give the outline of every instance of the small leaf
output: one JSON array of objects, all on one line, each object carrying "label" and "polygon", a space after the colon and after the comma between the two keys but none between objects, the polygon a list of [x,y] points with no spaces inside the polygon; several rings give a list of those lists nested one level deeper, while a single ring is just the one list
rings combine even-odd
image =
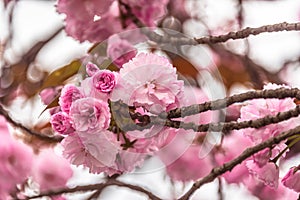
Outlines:
[{"label": "small leaf", "polygon": [[76,74],[81,66],[82,62],[78,59],[71,62],[71,63],[60,68],[54,71],[45,79],[41,88],[41,90],[42,90],[49,87],[53,87],[61,85],[69,78]]}]

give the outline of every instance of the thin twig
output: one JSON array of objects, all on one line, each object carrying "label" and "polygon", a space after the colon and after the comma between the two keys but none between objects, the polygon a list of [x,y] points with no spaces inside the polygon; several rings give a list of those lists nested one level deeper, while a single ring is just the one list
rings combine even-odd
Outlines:
[{"label": "thin twig", "polygon": [[25,198],[26,200],[39,198],[47,196],[54,196],[69,193],[73,193],[86,191],[101,190],[109,186],[114,186],[125,187],[145,194],[152,200],[162,200],[162,199],[158,197],[151,192],[139,186],[133,185],[119,181],[120,180],[110,179],[108,181],[104,183],[92,184],[93,185],[78,186],[74,188],[66,188],[53,191],[46,192],[35,196]]},{"label": "thin twig", "polygon": [[11,123],[14,127],[18,128],[35,137],[39,138],[39,139],[44,141],[56,143],[61,141],[63,138],[64,137],[56,136],[50,137],[52,136],[43,135],[39,133],[35,132],[32,130],[26,127],[20,123],[17,122],[12,119],[4,108],[0,105],[0,115],[2,115],[7,121],[7,122]]},{"label": "thin twig", "polygon": [[296,23],[292,23],[282,22],[283,23],[279,23],[270,25],[265,25],[260,27],[254,28],[248,27],[239,31],[231,32],[228,33],[224,35],[214,36],[209,36],[198,38],[191,39],[189,38],[176,38],[166,34],[164,35],[160,35],[154,32],[149,30],[148,28],[144,28],[142,31],[149,37],[149,39],[155,42],[160,44],[167,43],[171,43],[175,45],[189,45],[208,44],[212,44],[225,42],[231,39],[234,40],[239,39],[243,39],[248,37],[251,35],[257,35],[262,33],[266,33],[286,31],[299,31],[300,29],[300,22]]},{"label": "thin twig", "polygon": [[205,184],[211,182],[216,178],[225,173],[228,171],[230,171],[236,166],[254,154],[266,148],[271,148],[273,145],[278,144],[282,141],[283,141],[294,135],[299,134],[300,130],[300,125],[295,128],[284,132],[275,137],[273,137],[255,146],[248,148],[241,154],[236,158],[226,163],[221,166],[214,168],[212,170],[208,175],[197,181],[193,184],[193,186],[178,200],[188,200],[195,191]]}]

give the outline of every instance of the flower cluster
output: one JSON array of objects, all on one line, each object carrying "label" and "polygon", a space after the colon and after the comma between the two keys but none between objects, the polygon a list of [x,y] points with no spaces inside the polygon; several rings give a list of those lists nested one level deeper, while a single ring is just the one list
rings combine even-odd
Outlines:
[{"label": "flower cluster", "polygon": [[66,33],[81,42],[87,40],[91,42],[99,42],[104,40],[115,33],[134,28],[137,26],[133,22],[134,20],[130,17],[128,17],[130,13],[134,14],[141,22],[148,26],[154,26],[157,20],[159,20],[165,13],[168,0],[156,0],[150,1],[142,0],[138,1],[132,0],[125,0],[121,1],[111,0],[75,0],[71,1],[67,0],[58,0],[57,7],[58,12],[66,14]]},{"label": "flower cluster", "polygon": [[[285,140],[277,145],[275,145],[271,148],[267,148],[255,154],[251,157],[237,166],[230,172],[225,173],[223,176],[228,183],[242,183],[255,195],[263,199],[270,199],[269,194],[271,192],[274,198],[282,198],[294,193],[290,193],[286,190],[286,186],[298,192],[300,188],[296,182],[299,180],[298,169],[297,167],[292,168],[280,182],[280,174],[278,165],[278,160],[283,157],[288,149]],[[221,165],[237,156],[246,148],[262,142],[294,127],[295,125],[295,119],[289,119],[289,120],[274,124],[268,125],[259,129],[249,128],[233,132],[230,136],[226,137],[223,142],[222,149],[216,156],[217,163]],[[267,116],[274,116],[279,112],[283,112],[295,108],[296,105],[291,97],[284,99],[257,99],[251,100],[241,107],[239,121],[255,120]],[[275,89],[283,87],[289,88],[288,87],[274,84],[267,84],[263,89]],[[233,145],[236,148],[232,148]]]},{"label": "flower cluster", "polygon": [[82,165],[89,168],[90,172],[95,173],[105,172],[110,175],[133,170],[137,166],[141,165],[145,157],[158,150],[163,143],[169,130],[155,125],[142,131],[127,129],[126,125],[129,121],[134,127],[138,123],[138,119],[132,119],[130,114],[137,115],[149,115],[179,107],[179,103],[183,98],[183,82],[177,79],[176,70],[170,63],[167,58],[151,53],[140,53],[131,60],[123,65],[119,72],[114,72],[107,70],[100,70],[94,63],[88,63],[86,66],[87,77],[78,86],[70,84],[66,85],[62,88],[61,95],[59,99],[59,111],[51,116],[51,123],[53,128],[56,132],[65,136],[62,144],[64,148],[63,154],[73,165]]}]

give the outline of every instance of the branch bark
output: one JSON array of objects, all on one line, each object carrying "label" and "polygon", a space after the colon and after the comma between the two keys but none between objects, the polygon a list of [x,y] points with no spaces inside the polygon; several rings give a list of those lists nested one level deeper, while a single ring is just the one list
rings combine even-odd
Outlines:
[{"label": "branch bark", "polygon": [[126,183],[120,181],[115,179],[109,179],[107,182],[103,183],[94,184],[92,185],[78,186],[74,188],[66,188],[53,191],[46,192],[35,196],[29,197],[26,198],[26,200],[34,199],[43,197],[48,196],[55,196],[68,193],[73,193],[77,192],[90,191],[96,190],[101,191],[106,187],[110,186],[114,186],[125,187],[145,194],[152,200],[162,200],[162,199],[158,197],[148,190],[145,189],[139,186],[133,185]]},{"label": "branch bark", "polygon": [[224,35],[214,36],[209,36],[198,38],[191,39],[189,38],[176,38],[169,35],[160,35],[154,32],[149,30],[148,28],[144,28],[142,31],[153,41],[160,44],[165,43],[171,43],[175,45],[188,45],[209,44],[213,44],[225,42],[231,39],[233,40],[242,39],[249,37],[251,35],[257,35],[263,33],[279,32],[286,31],[299,31],[300,29],[300,22],[296,23],[292,23],[282,22],[283,23],[279,23],[270,25],[265,25],[260,27],[254,28],[248,27],[239,31],[234,32],[230,32]]}]

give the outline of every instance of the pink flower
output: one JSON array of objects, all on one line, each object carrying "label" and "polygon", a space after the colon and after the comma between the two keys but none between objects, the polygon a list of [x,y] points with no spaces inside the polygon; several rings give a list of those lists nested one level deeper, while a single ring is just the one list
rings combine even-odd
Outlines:
[{"label": "pink flower", "polygon": [[282,180],[283,185],[299,193],[300,193],[300,172],[298,167],[292,167],[284,177]]},{"label": "pink flower", "polygon": [[274,188],[277,188],[278,186],[279,172],[279,170],[275,163],[269,162],[262,167],[260,168],[254,161],[250,160],[246,162],[246,165],[249,170],[250,173],[259,180],[263,182],[264,184]]},{"label": "pink flower", "polygon": [[116,84],[116,74],[108,70],[100,70],[92,76],[93,87],[98,91],[102,93],[110,93],[114,88]]},{"label": "pink flower", "polygon": [[283,186],[283,185],[280,181],[277,188],[270,187],[265,185],[265,184],[260,181],[257,180],[250,177],[246,182],[245,180],[245,184],[249,191],[259,199],[266,200],[290,200],[299,198],[297,193],[290,190]]},{"label": "pink flower", "polygon": [[97,65],[94,64],[90,62],[88,63],[87,63],[86,67],[86,71],[89,76],[92,76],[100,70]]},{"label": "pink flower", "polygon": [[109,127],[110,119],[110,113],[108,105],[108,103],[91,97],[86,97],[88,98],[83,98],[78,100],[73,103],[70,109],[70,116],[73,122],[73,125],[77,132],[95,132],[107,129]]},{"label": "pink flower", "polygon": [[61,106],[61,110],[66,113],[69,114],[70,108],[72,104],[72,103],[81,98],[83,98],[83,96],[80,91],[79,88],[73,85],[67,85],[62,89],[60,98],[59,99],[59,105]]},{"label": "pink flower", "polygon": [[98,173],[105,172],[111,175],[118,172],[115,162],[117,155],[119,151],[119,145],[114,136],[112,132],[106,131],[102,131],[95,134],[87,133],[80,133],[67,136],[62,142],[62,146],[64,147],[63,153],[64,157],[68,159],[71,163],[78,166],[82,165],[88,168],[91,173]]},{"label": "pink flower", "polygon": [[[231,134],[224,137],[221,148],[215,155],[215,159],[218,165],[222,165],[225,163],[230,161],[235,158],[243,152],[246,148],[251,146],[251,141],[240,133],[239,131],[233,131]],[[248,169],[246,165],[245,161],[233,168],[230,172],[226,172],[223,176],[228,183],[239,183],[243,181],[249,176]],[[238,144],[240,145],[235,145]]]},{"label": "pink flower", "polygon": [[58,132],[58,133],[67,135],[74,132],[75,130],[72,125],[72,123],[71,119],[68,114],[67,114],[64,112],[59,112],[51,116],[51,118],[50,122],[54,131]]},{"label": "pink flower", "polygon": [[[279,112],[286,111],[295,108],[295,104],[291,98],[287,98],[285,99],[256,99],[249,101],[247,105],[241,108],[241,116],[239,121],[252,120],[258,119],[265,116],[270,115],[275,116]],[[269,125],[258,129],[250,128],[243,130],[244,134],[250,138],[253,142],[258,143],[277,135],[282,132],[290,129],[294,127],[294,120],[289,120],[280,123],[274,124]],[[283,86],[273,84],[269,84],[264,87],[264,89],[275,89]]]},{"label": "pink flower", "polygon": [[1,134],[0,149],[0,197],[4,197],[14,190],[17,184],[25,183],[24,182],[28,177],[30,173],[33,160],[33,153],[31,148],[24,144],[20,142],[16,141],[8,135],[3,137]]},{"label": "pink flower", "polygon": [[[99,42],[104,40],[109,37],[109,36],[122,30],[118,12],[118,7],[117,3],[112,0],[102,1],[104,0],[84,0],[86,1],[78,0],[71,1],[67,0],[59,0],[57,6],[58,12],[66,14],[66,33],[81,42],[87,40],[91,42]],[[107,26],[108,23],[112,26]]]},{"label": "pink flower", "polygon": [[200,158],[198,157],[200,149],[200,147],[198,146],[191,146],[180,156],[181,157],[169,165],[167,167],[167,172],[170,177],[174,180],[185,181],[196,180],[206,175],[211,171],[212,167],[209,156],[208,156],[204,158]]},{"label": "pink flower", "polygon": [[34,164],[32,172],[34,180],[39,184],[41,192],[42,191],[49,190],[49,189],[54,190],[54,189],[63,188],[71,177],[73,173],[69,163],[64,159],[58,156],[51,150],[45,150],[47,151],[42,151],[37,157],[34,163]]},{"label": "pink flower", "polygon": [[148,26],[154,26],[157,20],[158,21],[166,12],[166,7],[169,0],[153,0],[150,2],[146,0],[138,0],[140,1],[132,0],[123,0],[123,2],[130,6],[132,10],[133,14],[134,14],[144,23]]},{"label": "pink flower", "polygon": [[118,67],[121,68],[124,63],[126,63],[134,57],[135,57],[137,52],[133,45],[126,40],[122,39],[117,35],[112,35],[108,40],[107,54]]},{"label": "pink flower", "polygon": [[120,71],[120,77],[119,82],[113,91],[111,98],[113,101],[120,100],[130,105],[141,106],[154,113],[160,112],[164,110],[168,111],[179,106],[179,101],[182,97],[183,86],[183,82],[178,80],[177,79],[176,69],[171,65],[167,58],[150,53],[147,54],[141,53],[123,66]]}]

